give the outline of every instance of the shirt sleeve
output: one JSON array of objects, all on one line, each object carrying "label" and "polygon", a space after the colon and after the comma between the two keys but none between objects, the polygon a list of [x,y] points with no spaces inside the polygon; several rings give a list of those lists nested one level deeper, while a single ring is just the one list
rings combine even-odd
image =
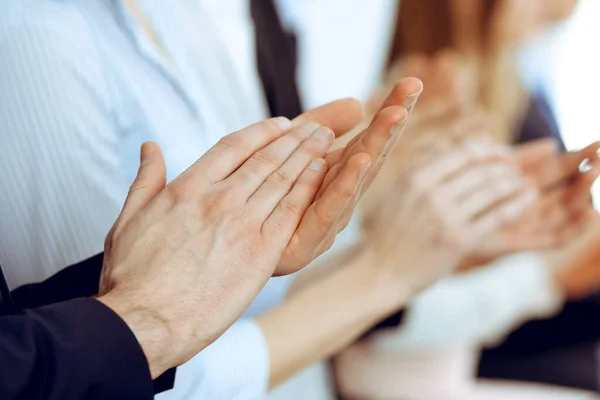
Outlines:
[{"label": "shirt sleeve", "polygon": [[2,153],[0,160],[0,183],[2,202],[0,213],[0,261],[5,267],[6,277],[11,288],[42,280],[64,267],[101,252],[105,236],[118,215],[128,189],[122,173],[118,134],[110,105],[111,91],[86,25],[76,12],[49,2],[41,2],[39,6],[27,8],[31,15],[3,15],[0,30],[0,145]]},{"label": "shirt sleeve", "polygon": [[65,400],[96,399],[121,399],[144,400],[153,398],[153,386],[146,358],[133,333],[119,316],[98,301],[88,298],[83,298],[27,311],[19,315],[0,318],[0,399],[61,399]]},{"label": "shirt sleeve", "polygon": [[177,368],[174,389],[156,396],[157,400],[185,399],[244,400],[262,399],[267,395],[269,376],[269,359],[267,343],[259,326],[255,321],[247,319],[239,321],[215,342],[185,364]]},{"label": "shirt sleeve", "polygon": [[562,306],[564,299],[555,286],[550,269],[538,255],[531,253],[523,253],[504,258],[485,268],[466,274],[458,275],[444,279],[417,297],[407,310],[402,327],[398,330],[379,334],[375,344],[382,349],[397,348],[414,348],[467,343],[478,345],[488,345],[499,341],[513,329],[532,318],[550,316]]}]

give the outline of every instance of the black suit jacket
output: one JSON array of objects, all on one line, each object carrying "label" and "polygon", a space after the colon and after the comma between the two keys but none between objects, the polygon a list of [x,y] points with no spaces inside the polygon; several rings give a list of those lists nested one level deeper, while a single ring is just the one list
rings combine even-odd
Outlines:
[{"label": "black suit jacket", "polygon": [[121,318],[106,306],[90,297],[97,293],[103,258],[102,254],[65,269],[40,284],[26,285],[8,294],[0,266],[0,289],[4,288],[0,303],[0,399],[152,399],[154,394],[172,388],[174,383],[175,370],[170,370],[154,382],[151,378],[146,358],[134,335]]}]

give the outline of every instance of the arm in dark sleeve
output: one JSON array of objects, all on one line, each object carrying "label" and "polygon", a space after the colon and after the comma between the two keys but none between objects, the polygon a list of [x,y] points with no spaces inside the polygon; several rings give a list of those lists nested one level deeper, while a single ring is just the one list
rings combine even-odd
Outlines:
[{"label": "arm in dark sleeve", "polygon": [[[26,285],[16,289],[11,294],[13,306],[15,310],[31,309],[62,302],[83,297],[91,297],[98,293],[100,276],[102,269],[104,253],[102,253],[64,269],[41,283]],[[172,389],[174,385],[176,369],[174,368],[167,371],[154,381],[154,391],[157,394]]]},{"label": "arm in dark sleeve", "polygon": [[82,298],[27,311],[16,315],[0,317],[0,399],[62,399],[66,400],[85,399],[152,399],[154,394],[149,368],[144,354],[133,333],[119,316],[101,303],[91,298]]},{"label": "arm in dark sleeve", "polygon": [[11,294],[13,306],[15,310],[21,310],[40,307],[45,305],[57,303],[82,297],[91,297],[98,293],[100,277],[103,264],[103,252],[77,264],[66,268],[44,281],[40,283],[31,284],[22,286],[14,290]]}]

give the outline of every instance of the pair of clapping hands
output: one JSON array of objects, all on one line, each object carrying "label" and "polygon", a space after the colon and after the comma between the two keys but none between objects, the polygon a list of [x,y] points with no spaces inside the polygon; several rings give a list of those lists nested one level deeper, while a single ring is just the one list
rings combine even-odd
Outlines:
[{"label": "pair of clapping hands", "polygon": [[389,265],[390,271],[402,277],[408,298],[447,272],[483,264],[498,257],[515,252],[556,248],[567,242],[583,230],[585,224],[595,220],[590,195],[591,186],[600,174],[599,141],[577,152],[560,153],[556,142],[548,138],[511,147],[496,144],[489,137],[489,116],[479,110],[467,109],[463,105],[433,99],[421,104],[387,163],[361,204],[365,234],[364,253],[369,255],[369,261],[379,266]]},{"label": "pair of clapping hands", "polygon": [[330,247],[336,235],[348,222],[357,200],[370,184],[384,155],[395,143],[422,88],[420,80],[408,78],[398,83],[370,125],[345,148],[327,153],[336,136],[351,130],[362,119],[362,107],[355,100],[341,100],[310,111],[291,121],[284,118],[277,118],[261,122],[225,137],[193,165],[172,182],[165,186],[165,166],[161,151],[155,144],[147,143],[142,148],[141,165],[122,212],[107,237],[105,245],[105,259],[98,299],[122,317],[135,334],[148,360],[152,376],[156,377],[169,368],[184,363],[221,335],[243,312],[271,276],[296,272]]}]

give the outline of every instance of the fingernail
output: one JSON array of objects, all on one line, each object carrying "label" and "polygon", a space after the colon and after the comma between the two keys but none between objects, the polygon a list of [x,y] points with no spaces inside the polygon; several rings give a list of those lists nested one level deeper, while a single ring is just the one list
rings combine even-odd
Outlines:
[{"label": "fingernail", "polygon": [[416,104],[419,97],[422,92],[422,90],[416,94],[404,97],[403,105],[409,112],[413,109]]},{"label": "fingernail", "polygon": [[288,118],[282,117],[277,117],[272,120],[284,131],[287,131],[292,128],[292,123]]},{"label": "fingernail", "polygon": [[309,122],[307,123],[302,125],[301,129],[305,130],[306,131],[310,134],[312,134],[316,132],[321,126],[321,125],[315,122]]},{"label": "fingernail", "polygon": [[579,171],[582,173],[584,173],[590,171],[592,168],[590,161],[591,160],[586,159],[579,167]]},{"label": "fingernail", "polygon": [[308,167],[310,170],[320,172],[324,170],[325,168],[325,161],[322,159],[315,159],[311,161]]},{"label": "fingernail", "polygon": [[153,156],[153,152],[151,147],[146,143],[144,143],[141,148],[141,165],[147,164],[148,163],[152,161]]},{"label": "fingernail", "polygon": [[333,133],[329,128],[323,127],[319,127],[313,134],[314,137],[320,140],[327,142],[331,142],[333,138]]}]

